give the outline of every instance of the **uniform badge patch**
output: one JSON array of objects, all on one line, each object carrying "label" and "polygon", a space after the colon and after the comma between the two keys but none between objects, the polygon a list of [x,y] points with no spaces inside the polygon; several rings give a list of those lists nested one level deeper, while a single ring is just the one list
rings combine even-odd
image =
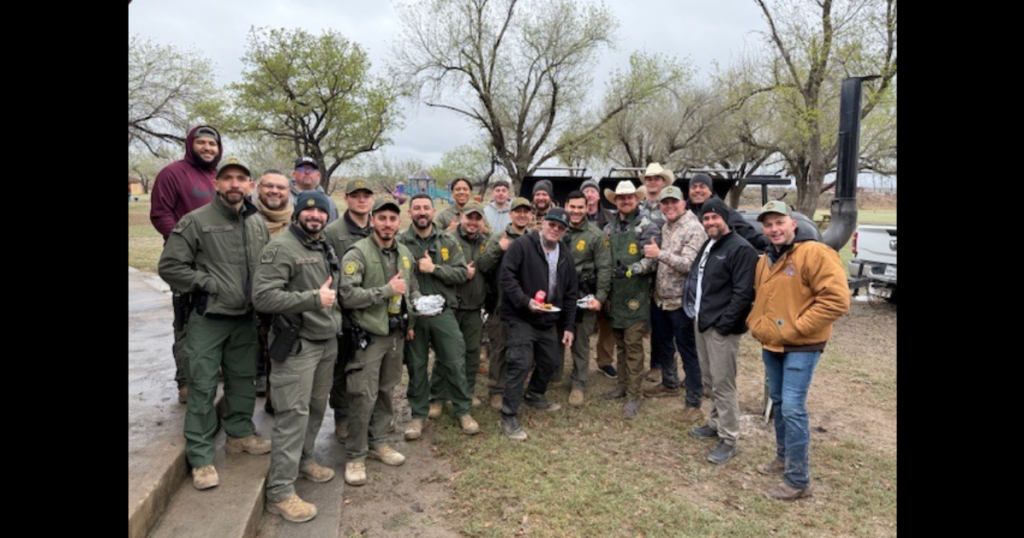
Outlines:
[{"label": "uniform badge patch", "polygon": [[403,256],[403,264],[405,269],[408,270],[411,268],[411,263],[407,256]]},{"label": "uniform badge patch", "polygon": [[276,256],[279,246],[269,246],[262,251],[261,258],[261,263],[272,263]]},{"label": "uniform badge patch", "polygon": [[580,239],[576,245],[576,249],[579,251],[584,251],[586,247],[586,243],[584,239]]},{"label": "uniform badge patch", "polygon": [[479,247],[479,253],[482,254],[486,251],[486,245],[485,243],[481,243]]},{"label": "uniform badge patch", "polygon": [[628,246],[628,251],[630,255],[635,255],[638,253],[638,249],[636,243],[630,243],[629,248]]},{"label": "uniform badge patch", "polygon": [[357,269],[357,265],[355,261],[350,261],[345,265],[344,270],[345,275],[354,275]]},{"label": "uniform badge patch", "polygon": [[448,261],[450,255],[449,251],[447,247],[442,247],[440,252],[441,252],[442,261]]},{"label": "uniform badge patch", "polygon": [[633,299],[633,300],[628,301],[627,306],[632,310],[638,310],[638,309],[640,305],[639,301],[637,299]]}]

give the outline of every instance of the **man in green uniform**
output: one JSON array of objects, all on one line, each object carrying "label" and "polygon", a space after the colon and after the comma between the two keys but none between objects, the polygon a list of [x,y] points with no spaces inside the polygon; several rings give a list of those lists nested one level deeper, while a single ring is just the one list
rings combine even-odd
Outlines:
[{"label": "man in green uniform", "polygon": [[[324,231],[325,238],[332,247],[339,258],[343,258],[348,249],[357,241],[370,236],[370,213],[374,203],[374,194],[369,185],[364,179],[353,178],[348,180],[345,187],[345,197],[347,208],[342,217],[330,223]],[[343,443],[348,434],[347,423],[348,407],[345,377],[346,363],[353,355],[355,351],[352,332],[346,325],[338,339],[339,353],[329,403],[334,412],[335,432],[338,442]],[[347,324],[347,315],[342,321]]]},{"label": "man in green uniform", "polygon": [[354,339],[354,354],[347,362],[346,388],[349,408],[345,479],[350,486],[366,484],[365,458],[369,456],[391,466],[401,465],[406,458],[387,444],[387,436],[394,413],[392,399],[394,388],[400,381],[405,342],[413,333],[412,302],[419,297],[416,279],[407,277],[412,273],[414,258],[408,249],[395,240],[400,220],[400,209],[395,202],[383,199],[376,202],[372,214],[372,235],[354,243],[343,257],[341,295]]},{"label": "man in green uniform", "polygon": [[[484,305],[486,292],[484,278],[477,266],[478,261],[485,251],[489,235],[481,230],[484,220],[484,208],[479,202],[471,201],[464,206],[460,226],[449,234],[458,242],[465,257],[467,269],[467,280],[456,287],[458,305],[455,311],[456,318],[465,343],[465,372],[468,391],[471,397],[473,407],[480,406],[480,400],[474,395],[476,375],[480,365],[481,343],[483,326],[481,311]],[[435,368],[431,379],[431,405],[441,406],[448,396],[443,390],[443,380],[438,369]]]},{"label": "man in green uniform", "polygon": [[[299,474],[314,482],[325,482],[334,478],[334,471],[317,463],[313,458],[315,443],[325,412],[338,350],[337,335],[341,329],[341,312],[337,302],[337,288],[340,283],[339,262],[333,250],[323,239],[322,232],[327,223],[330,207],[326,195],[317,191],[303,191],[298,196],[293,224],[263,249],[255,277],[253,303],[260,314],[274,314],[269,347],[271,359],[276,362],[271,372],[271,397],[275,404],[272,454],[266,493],[268,511],[294,522],[306,522],[316,516],[317,508],[297,496],[294,485]],[[281,329],[286,322],[298,332]]]},{"label": "man in green uniform", "polygon": [[[611,253],[606,245],[601,231],[587,220],[587,197],[580,191],[574,191],[566,198],[566,209],[569,216],[569,228],[562,241],[572,255],[577,275],[580,299],[588,295],[593,296],[587,309],[579,308],[576,314],[576,331],[571,351],[573,359],[572,386],[568,402],[575,406],[582,405],[589,372],[590,356],[590,337],[594,331],[596,323],[596,314],[607,300],[611,282]],[[560,354],[552,382],[560,381],[563,371],[564,354]]]},{"label": "man in green uniform", "polygon": [[256,436],[252,420],[255,397],[254,383],[258,353],[256,325],[251,299],[252,277],[262,249],[268,241],[268,231],[256,208],[245,197],[251,186],[251,176],[248,168],[235,157],[221,161],[216,178],[217,197],[210,203],[185,215],[177,224],[168,238],[158,266],[159,275],[174,289],[191,293],[194,310],[190,315],[187,342],[191,383],[184,425],[187,459],[192,469],[194,488],[205,489],[219,485],[219,478],[213,465],[215,452],[214,438],[219,424],[214,403],[218,381],[218,370],[223,370],[225,406],[222,421],[228,437],[225,451],[232,453],[264,454],[270,451],[270,441]]},{"label": "man in green uniform", "polygon": [[[421,437],[424,419],[428,416],[430,386],[427,369],[429,347],[433,345],[435,352],[434,372],[439,369],[444,380],[443,387],[451,399],[455,415],[459,420],[464,433],[476,434],[480,427],[470,414],[471,400],[467,387],[465,365],[465,345],[454,312],[460,304],[454,287],[466,281],[468,270],[458,241],[433,224],[434,211],[432,198],[425,194],[417,194],[410,199],[411,226],[398,236],[398,241],[409,249],[414,257],[414,273],[422,295],[441,295],[444,300],[444,309],[437,315],[419,318],[414,337],[406,344],[405,357],[409,374],[408,398],[411,410],[412,420],[405,432],[405,438],[412,441]],[[435,417],[441,415],[441,406],[430,406]]]},{"label": "man in green uniform", "polygon": [[638,208],[638,198],[644,196],[645,187],[636,188],[631,181],[626,180],[619,183],[614,191],[606,188],[605,197],[616,204],[618,214],[605,228],[604,232],[611,250],[614,275],[609,293],[609,317],[616,340],[619,377],[617,388],[603,396],[607,399],[628,398],[622,409],[624,418],[631,419],[637,415],[641,399],[642,373],[644,369],[643,350],[643,337],[649,328],[651,288],[657,261],[644,255],[643,247],[660,232]]},{"label": "man in green uniform", "polygon": [[[511,212],[511,222],[503,232],[493,234],[488,241],[484,253],[477,261],[477,270],[491,278],[496,279],[504,254],[512,243],[522,235],[529,232],[533,221],[532,203],[527,199],[520,197],[513,200]],[[489,378],[488,389],[491,407],[500,411],[507,374],[506,359],[506,335],[504,326],[500,318],[502,292],[499,285],[493,292],[497,294],[496,305],[490,314],[491,318],[496,318],[497,328],[491,333],[489,359]]]},{"label": "man in green uniform", "polygon": [[[449,188],[452,193],[453,203],[448,207],[434,217],[434,223],[441,231],[450,232],[455,230],[461,223],[461,216],[467,203],[469,203],[472,197],[472,186],[469,179],[465,178],[456,178],[449,183]],[[489,225],[485,217],[481,228],[485,233],[489,232]]]}]

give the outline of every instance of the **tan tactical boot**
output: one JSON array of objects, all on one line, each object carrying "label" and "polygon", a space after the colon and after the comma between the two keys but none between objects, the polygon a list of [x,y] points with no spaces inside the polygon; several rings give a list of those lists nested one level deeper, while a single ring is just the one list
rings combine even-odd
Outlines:
[{"label": "tan tactical boot", "polygon": [[687,405],[685,405],[682,414],[682,421],[687,424],[694,423],[699,421],[703,421],[704,417],[703,413],[699,407],[694,407]]},{"label": "tan tactical boot", "polygon": [[768,497],[773,499],[787,501],[794,501],[801,498],[810,497],[812,493],[810,487],[803,489],[794,488],[783,482],[781,482],[766,493]]},{"label": "tan tactical boot", "polygon": [[345,482],[350,485],[357,486],[366,484],[367,480],[365,466],[365,462],[347,462],[344,475]]},{"label": "tan tactical boot", "polygon": [[317,515],[317,509],[314,505],[303,500],[293,493],[289,498],[277,503],[267,503],[267,510],[272,514],[279,515],[288,521],[298,523],[309,521]]},{"label": "tan tactical boot", "polygon": [[255,455],[262,455],[270,452],[271,448],[271,441],[256,435],[252,435],[242,438],[238,438],[228,437],[225,447],[226,453],[237,454],[243,452]]},{"label": "tan tactical boot", "polygon": [[578,388],[572,388],[569,396],[568,401],[569,405],[578,407],[584,403],[584,394],[582,390]]},{"label": "tan tactical boot", "polygon": [[401,466],[405,461],[405,456],[398,452],[388,445],[384,445],[377,448],[370,448],[368,451],[368,457],[382,462],[387,465],[392,466]]},{"label": "tan tactical boot", "polygon": [[320,483],[327,482],[334,478],[335,474],[334,470],[328,467],[323,466],[311,459],[302,463],[299,468],[299,474],[312,482]]},{"label": "tan tactical boot", "polygon": [[335,433],[336,437],[340,444],[344,444],[348,436],[348,426],[347,422],[336,422]]},{"label": "tan tactical boot", "polygon": [[471,415],[467,414],[460,417],[459,418],[460,425],[463,433],[473,435],[480,431],[479,424],[475,421]]},{"label": "tan tactical boot", "polygon": [[759,473],[766,475],[784,474],[785,470],[785,461],[778,458],[774,458],[769,462],[758,466],[757,469]]},{"label": "tan tactical boot", "polygon": [[201,490],[212,488],[219,484],[219,477],[214,465],[207,465],[201,467],[192,469],[193,485],[196,489]]},{"label": "tan tactical boot", "polygon": [[492,394],[490,397],[490,407],[496,410],[500,410],[502,406],[502,402],[503,396],[502,394]]},{"label": "tan tactical boot", "polygon": [[439,401],[437,402],[432,402],[429,407],[428,418],[433,419],[437,419],[442,415],[443,409],[443,402]]},{"label": "tan tactical boot", "polygon": [[473,408],[477,408],[481,406],[482,404],[481,400],[477,397],[473,396],[471,401],[471,405]]},{"label": "tan tactical boot", "polygon": [[404,433],[405,440],[416,440],[420,438],[422,434],[423,426],[423,420],[415,418],[411,420]]}]

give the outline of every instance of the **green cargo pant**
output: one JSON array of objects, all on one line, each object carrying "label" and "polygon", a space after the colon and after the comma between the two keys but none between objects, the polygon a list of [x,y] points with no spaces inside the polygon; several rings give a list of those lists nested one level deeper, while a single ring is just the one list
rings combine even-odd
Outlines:
[{"label": "green cargo pant", "polygon": [[[467,389],[471,399],[475,392],[476,376],[480,365],[481,345],[483,322],[480,316],[480,310],[463,310],[459,309],[454,312],[465,343],[464,367]],[[431,380],[431,402],[444,401],[448,399],[448,395],[444,388],[444,380],[439,369],[435,368],[432,373]]]},{"label": "green cargo pant", "polygon": [[258,353],[256,322],[253,316],[241,316],[224,319],[212,319],[194,313],[190,318],[186,339],[189,352],[190,384],[184,424],[184,434],[186,441],[186,456],[191,467],[196,468],[213,464],[215,452],[214,437],[219,423],[214,403],[217,390],[219,368],[224,373],[224,403],[223,426],[228,436],[239,438],[251,436],[255,430],[252,421],[255,399],[254,383]]},{"label": "green cargo pant", "polygon": [[607,312],[600,312],[597,317],[597,322],[599,335],[597,345],[597,352],[596,361],[599,368],[604,366],[613,365],[615,362],[615,336]]},{"label": "green cargo pant", "polygon": [[596,325],[597,314],[592,311],[586,311],[576,326],[576,331],[571,349],[573,360],[573,368],[571,376],[572,387],[581,390],[585,390],[588,378],[590,365],[590,340]]},{"label": "green cargo pant", "polygon": [[450,397],[456,418],[470,413],[471,397],[467,388],[465,366],[465,344],[453,311],[446,307],[441,314],[431,317],[420,317],[416,319],[414,340],[406,343],[405,356],[409,377],[408,398],[413,418],[426,419],[429,409],[430,387],[428,372],[428,359],[429,349],[432,345],[435,351],[434,371],[441,369],[444,389]]},{"label": "green cargo pant", "polygon": [[334,420],[336,424],[347,422],[349,404],[347,391],[346,370],[347,361],[355,354],[357,347],[353,341],[354,333],[352,329],[346,328],[346,332],[337,338],[338,346],[338,359],[334,369],[333,380],[329,403],[334,412]]},{"label": "green cargo pant", "polygon": [[372,343],[364,350],[357,349],[353,357],[347,361],[346,381],[348,405],[348,436],[346,440],[347,462],[365,461],[368,448],[377,448],[387,444],[387,437],[394,412],[392,399],[395,387],[401,380],[405,335],[399,330],[392,330],[388,336],[372,335]]},{"label": "green cargo pant", "polygon": [[[316,438],[321,426],[330,393],[334,367],[338,351],[336,339],[314,340],[300,338],[285,362],[274,362],[270,376],[270,391],[275,410],[272,443],[271,462],[267,484],[267,499],[274,503],[283,501],[295,493],[295,484],[301,462],[313,456]],[[275,337],[271,333],[270,342]]]},{"label": "green cargo pant", "polygon": [[488,386],[488,393],[492,395],[495,394],[503,394],[507,376],[506,351],[506,329],[500,317],[499,311],[495,311],[489,318],[488,323],[489,325],[492,318],[497,325],[490,336]]},{"label": "green cargo pant", "polygon": [[648,321],[639,321],[625,329],[612,329],[614,334],[617,347],[617,354],[618,386],[626,390],[628,398],[632,400],[640,400],[642,396],[642,373],[645,367],[643,343],[644,336],[648,329]]}]

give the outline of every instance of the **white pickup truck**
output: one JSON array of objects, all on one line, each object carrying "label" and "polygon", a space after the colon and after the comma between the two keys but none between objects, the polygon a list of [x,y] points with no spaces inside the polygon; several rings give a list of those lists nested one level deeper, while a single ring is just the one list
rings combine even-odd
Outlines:
[{"label": "white pickup truck", "polygon": [[870,294],[884,298],[893,303],[897,303],[897,227],[880,225],[859,225],[853,237],[852,251],[855,257],[849,264],[850,286],[853,290],[866,286]]}]

